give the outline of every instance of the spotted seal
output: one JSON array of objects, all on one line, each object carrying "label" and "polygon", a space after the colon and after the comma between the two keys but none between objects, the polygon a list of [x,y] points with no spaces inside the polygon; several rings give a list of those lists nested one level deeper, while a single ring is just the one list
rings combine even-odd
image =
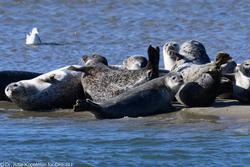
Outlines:
[{"label": "spotted seal", "polygon": [[213,63],[209,63],[204,65],[191,64],[187,63],[186,67],[184,63],[182,67],[178,67],[176,71],[181,73],[183,77],[185,84],[181,87],[176,95],[176,99],[182,104],[189,107],[199,107],[210,106],[215,100],[215,99],[218,95],[218,89],[220,85],[221,77],[221,68],[220,70],[221,65],[225,63],[231,59],[232,58],[228,55],[230,54],[223,53],[219,53],[217,56],[217,61]]},{"label": "spotted seal", "polygon": [[123,68],[129,70],[138,70],[143,68],[146,67],[147,63],[148,63],[147,59],[143,56],[139,55],[134,55],[136,56],[131,56],[124,60],[123,63]]},{"label": "spotted seal", "polygon": [[[149,61],[146,67],[142,69],[138,70],[116,69],[114,69],[106,65],[100,64],[92,66],[87,66],[89,67],[84,66],[80,68],[76,68],[72,66],[68,69],[72,70],[84,72],[83,73],[81,80],[84,91],[86,96],[96,102],[103,102],[124,92],[134,87],[144,83],[154,78],[158,77],[159,53],[159,48],[154,48],[151,46],[149,46],[148,51]],[[91,60],[91,55],[90,58]]]},{"label": "spotted seal", "polygon": [[108,100],[108,101],[100,103],[96,103],[92,101],[87,99],[86,101],[82,100],[78,100],[74,107],[74,111],[89,111],[93,113],[97,118],[101,119],[110,118],[108,119],[115,118],[121,118],[126,116],[131,117],[136,117],[153,115],[157,114],[170,112],[174,110],[172,103],[172,98],[178,90],[183,83],[182,77],[179,73],[171,72],[166,75],[152,80],[121,94]]},{"label": "spotted seal", "polygon": [[76,100],[80,98],[84,98],[84,96],[81,84],[81,73],[73,71],[67,70],[68,66],[67,67],[61,68],[44,74],[29,80],[24,80],[17,82],[12,83],[7,86],[5,90],[5,93],[9,99],[22,109],[27,110],[48,110],[58,108],[72,108]]},{"label": "spotted seal", "polygon": [[20,71],[11,70],[7,71],[0,71],[0,101],[10,101],[10,100],[5,94],[5,89],[7,85],[13,82],[18,82],[16,81],[31,79],[36,77],[42,74],[43,73],[38,73],[26,71]]}]

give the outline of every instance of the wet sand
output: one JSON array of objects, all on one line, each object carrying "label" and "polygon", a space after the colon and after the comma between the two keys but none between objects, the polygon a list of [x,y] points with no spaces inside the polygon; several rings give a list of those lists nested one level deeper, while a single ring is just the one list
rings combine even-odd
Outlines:
[{"label": "wet sand", "polygon": [[[178,109],[176,112],[172,113],[162,114],[161,115],[161,116],[165,115],[168,116],[169,114],[173,115],[174,114],[179,114],[186,117],[188,114],[188,117],[198,117],[211,118],[215,117],[220,119],[231,118],[246,119],[250,119],[250,105],[243,105],[238,102],[239,101],[233,100],[216,100],[216,101],[212,106],[208,107],[198,107],[188,108],[184,107],[179,104],[174,104]],[[94,119],[94,117],[91,113],[87,112],[74,113],[73,111],[69,109],[65,110],[66,109],[62,110],[56,110],[56,112],[40,112],[24,111],[20,113],[27,114],[29,114],[28,113],[35,116],[48,115],[52,116],[69,115],[78,117],[80,116],[85,118],[86,119]],[[3,112],[14,112],[23,111],[14,104],[9,102],[7,102],[1,101],[0,104],[0,111]]]},{"label": "wet sand", "polygon": [[238,102],[239,101],[233,100],[216,100],[216,101],[212,106],[208,107],[200,107],[186,108],[182,108],[180,112],[203,116],[216,116],[220,118],[233,118],[246,119],[250,119],[250,105],[243,105]]}]

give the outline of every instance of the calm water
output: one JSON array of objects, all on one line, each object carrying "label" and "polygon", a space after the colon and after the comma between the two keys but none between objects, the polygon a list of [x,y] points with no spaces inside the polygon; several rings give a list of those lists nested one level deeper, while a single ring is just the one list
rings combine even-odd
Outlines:
[{"label": "calm water", "polygon": [[[0,70],[10,69],[46,72],[70,64],[81,64],[80,55],[91,53],[98,53],[106,56],[111,64],[120,64],[125,57],[134,54],[146,54],[148,44],[161,46],[167,41],[173,40],[179,42],[191,39],[197,39],[204,43],[208,53],[212,59],[219,50],[229,52],[239,63],[248,58],[250,49],[250,3],[246,1],[227,0],[221,1],[212,0],[207,2],[186,0],[182,1],[173,0],[163,1],[137,0],[111,1],[73,0],[69,1],[63,0],[35,0],[25,1],[19,0],[13,1],[8,0],[0,2]],[[250,162],[250,120],[246,119],[235,120],[215,118],[203,118],[177,113],[161,115],[152,117],[132,119],[127,118],[116,120],[96,120],[90,115],[86,113],[73,113],[66,111],[59,111],[55,113],[44,113],[22,112],[8,108],[13,108],[9,105],[2,105],[0,115],[0,162],[69,162],[77,166],[212,166],[248,166]],[[62,45],[54,46],[46,45],[35,47],[25,46],[25,36],[33,27],[39,27],[42,41],[61,43]]]}]

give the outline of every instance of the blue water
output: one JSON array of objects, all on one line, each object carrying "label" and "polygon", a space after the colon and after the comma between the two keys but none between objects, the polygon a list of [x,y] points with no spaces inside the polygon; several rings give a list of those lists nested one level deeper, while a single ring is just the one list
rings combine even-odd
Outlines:
[{"label": "blue water", "polygon": [[[120,64],[128,55],[139,54],[146,55],[148,45],[163,46],[165,42],[174,40],[180,43],[192,39],[200,40],[205,46],[209,56],[213,59],[218,51],[225,51],[230,53],[238,63],[249,58],[250,42],[250,5],[249,1],[224,0],[196,1],[186,0],[180,1],[176,0],[160,1],[140,0],[136,1],[130,0],[119,1],[75,0],[68,1],[64,0],[36,0],[32,1],[16,0],[0,1],[0,70],[12,69],[45,72],[70,64],[80,64],[82,54],[98,53],[107,57],[110,64]],[[250,162],[250,119],[229,120],[231,119],[193,117],[177,113],[135,119],[127,118],[116,120],[96,120],[89,113],[73,113],[66,111],[60,111],[53,113],[22,112],[15,110],[6,110],[13,107],[8,105],[3,105],[0,114],[0,166],[2,162],[10,164],[17,162],[68,162],[76,166],[213,166],[248,166]],[[59,43],[63,45],[46,45],[30,47],[25,45],[25,36],[34,27],[38,27],[42,41]]]}]

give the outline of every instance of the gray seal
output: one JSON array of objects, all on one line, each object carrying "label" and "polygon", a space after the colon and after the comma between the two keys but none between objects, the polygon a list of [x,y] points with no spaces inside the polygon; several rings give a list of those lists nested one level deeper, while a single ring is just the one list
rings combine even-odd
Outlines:
[{"label": "gray seal", "polygon": [[24,71],[18,71],[11,70],[7,71],[0,71],[0,101],[10,101],[10,100],[5,94],[5,90],[6,86],[13,82],[18,82],[16,81],[31,79],[36,77],[42,74],[43,73],[39,73]]},{"label": "gray seal", "polygon": [[29,80],[24,80],[17,82],[12,83],[7,86],[5,90],[6,96],[19,107],[25,110],[31,110],[35,111],[44,110],[49,110],[59,108],[72,108],[76,100],[80,98],[84,98],[84,95],[81,84],[81,73],[73,71],[67,70],[68,66],[63,68],[52,71],[39,76]]},{"label": "gray seal", "polygon": [[147,59],[145,57],[138,55],[134,55],[136,56],[131,56],[124,60],[123,63],[123,68],[129,70],[138,70],[143,68],[146,67],[146,66],[148,63]]},{"label": "gray seal", "polygon": [[[81,80],[84,91],[86,96],[96,102],[103,102],[109,100],[109,99],[118,95],[132,88],[140,85],[150,80],[159,76],[158,70],[159,66],[159,48],[154,48],[151,46],[149,46],[148,51],[149,61],[146,67],[142,69],[138,70],[116,69],[100,63],[93,66],[84,66],[80,68],[76,68],[72,66],[68,69],[83,72]],[[91,55],[90,58],[91,60]]]},{"label": "gray seal", "polygon": [[87,99],[86,101],[82,100],[78,100],[74,107],[74,111],[89,111],[93,113],[97,118],[101,119],[105,119],[122,118],[127,116],[130,117],[137,117],[154,115],[174,111],[172,104],[172,98],[178,90],[183,83],[182,77],[179,73],[171,72],[166,75],[152,80],[139,86],[129,90],[113,98],[112,98],[105,102],[99,103],[95,103],[92,101]]},{"label": "gray seal", "polygon": [[220,86],[220,89],[227,89],[225,88],[224,88],[220,85],[221,81],[221,65],[225,63],[230,60],[232,58],[228,55],[230,54],[223,53],[219,53],[217,56],[216,62],[203,65],[198,65],[194,64],[192,65],[188,63],[186,67],[185,65],[184,67],[185,63],[182,68],[179,67],[177,71],[181,73],[183,77],[185,84],[181,87],[176,95],[176,97],[177,101],[186,106],[191,107],[199,107],[210,106],[215,100],[215,99],[218,95],[219,90],[218,89]]}]

